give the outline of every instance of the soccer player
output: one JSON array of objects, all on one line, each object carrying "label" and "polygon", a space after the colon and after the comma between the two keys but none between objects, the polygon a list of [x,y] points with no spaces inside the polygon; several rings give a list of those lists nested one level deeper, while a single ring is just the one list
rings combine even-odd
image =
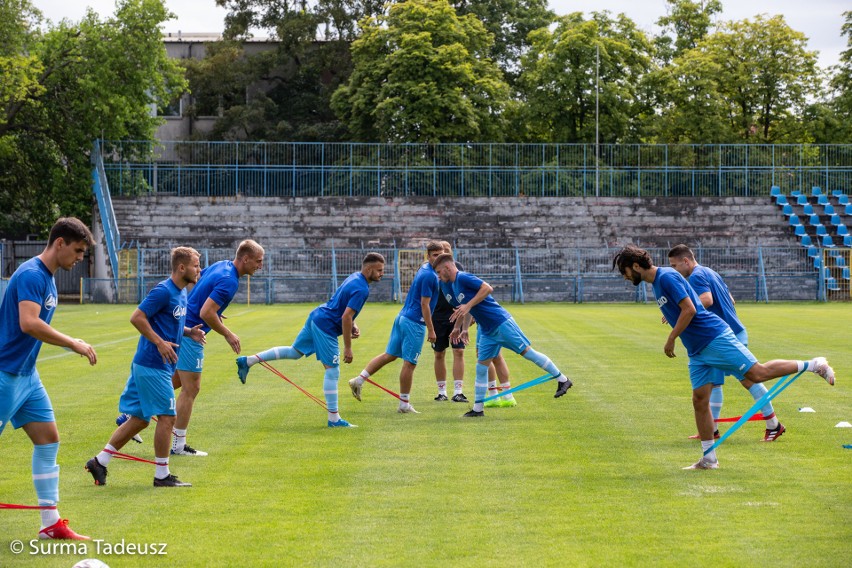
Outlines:
[{"label": "soccer player", "polygon": [[177,247],[171,251],[171,276],[157,284],[148,294],[131,316],[130,322],[141,334],[131,366],[131,372],[119,401],[119,411],[131,417],[115,430],[104,449],[85,464],[85,469],[93,476],[95,485],[105,485],[110,461],[114,453],[121,449],[134,436],[146,428],[154,415],[158,418],[154,436],[154,445],[156,466],[153,487],[188,487],[192,484],[180,481],[169,469],[169,457],[176,405],[172,379],[178,359],[181,337],[188,336],[198,343],[205,343],[205,334],[201,323],[191,328],[185,327],[187,300],[186,285],[197,282],[200,273],[199,252],[189,247]]},{"label": "soccer player", "polygon": [[[452,398],[452,402],[469,402],[463,393],[464,371],[464,355],[465,343],[461,341],[451,342],[450,336],[455,324],[449,320],[454,310],[443,294],[437,293],[438,299],[432,315],[436,338],[431,344],[434,354],[434,368],[438,392],[434,400],[439,401],[448,401],[446,385],[447,381],[446,354],[447,348],[451,346],[453,357],[452,371],[454,382],[454,394]],[[450,242],[442,241],[443,253],[452,254]],[[456,263],[457,269],[462,270],[462,266]]]},{"label": "soccer player", "polygon": [[361,401],[361,391],[364,381],[394,360],[402,358],[403,362],[399,377],[400,387],[398,413],[418,413],[410,403],[410,396],[413,380],[413,376],[422,348],[424,336],[433,344],[437,339],[432,317],[439,293],[437,276],[430,263],[444,252],[443,244],[438,241],[430,241],[426,246],[427,259],[416,273],[402,309],[394,320],[389,341],[384,352],[372,359],[359,375],[348,382],[353,395],[357,400]]},{"label": "soccer player", "polygon": [[[733,297],[721,276],[715,271],[696,262],[693,251],[686,245],[678,244],[668,252],[670,266],[679,272],[689,283],[695,291],[702,305],[715,314],[728,324],[738,341],[748,348],[748,333],[738,317]],[[778,420],[770,400],[761,410],[767,425],[763,441],[773,442],[787,430]],[[709,402],[714,421],[719,418],[723,402],[724,373],[719,370],[714,380]],[[750,392],[755,402],[767,393],[766,387],[759,383],[753,383],[744,377],[739,383]],[[719,438],[718,428],[714,433],[714,438]],[[696,435],[689,438],[696,439],[700,437]]]},{"label": "soccer player", "polygon": [[[666,357],[675,358],[675,339],[680,338],[689,355],[689,370],[693,391],[693,405],[696,423],[701,440],[702,454],[714,444],[714,421],[709,405],[710,394],[718,370],[755,383],[759,383],[801,371],[806,367],[832,385],[835,381],[834,372],[824,357],[817,357],[808,362],[792,360],[773,360],[761,365],[747,348],[737,340],[731,328],[719,317],[705,308],[688,282],[674,268],[654,266],[648,252],[635,246],[621,248],[612,261],[625,279],[638,286],[643,282],[652,283],[657,303],[672,329],[663,347]],[[718,461],[715,450],[702,456],[698,462],[683,469],[718,469]]]},{"label": "soccer player", "polygon": [[530,343],[508,312],[498,304],[491,295],[493,289],[490,285],[473,275],[456,268],[452,255],[444,253],[434,261],[433,265],[441,281],[441,291],[452,305],[457,308],[451,317],[455,324],[451,339],[458,340],[462,333],[463,327],[469,325],[471,315],[476,320],[480,335],[475,384],[475,400],[473,408],[463,416],[468,417],[484,417],[484,405],[481,401],[486,395],[488,383],[488,366],[500,351],[501,347],[506,347],[522,356],[557,378],[557,388],[555,398],[563,396],[572,385],[571,381],[559,370],[547,356],[532,349]]},{"label": "soccer player", "polygon": [[[90,540],[88,536],[79,535],[69,527],[67,519],[61,519],[56,505],[59,499],[59,467],[56,462],[59,445],[59,434],[52,405],[35,366],[42,342],[62,347],[86,357],[92,366],[98,361],[95,349],[83,341],[61,333],[50,325],[58,299],[54,275],[59,268],[69,270],[82,259],[94,240],[87,226],[76,218],[59,218],[51,228],[47,246],[41,254],[25,262],[14,271],[0,306],[0,435],[9,422],[15,429],[22,428],[33,443],[32,475],[39,506],[44,507],[41,511],[41,527],[37,538],[49,539]],[[8,457],[4,455],[4,462],[8,464]]]},{"label": "soccer player", "polygon": [[[212,329],[222,336],[237,356],[241,351],[240,338],[223,323],[222,315],[238,290],[240,277],[251,275],[262,268],[264,250],[255,240],[244,240],[238,246],[234,260],[224,260],[213,264],[202,271],[198,282],[188,295],[186,326],[191,327],[199,325],[206,335]],[[181,389],[177,400],[173,442],[171,451],[174,455],[207,456],[206,452],[197,450],[186,444],[186,437],[195,399],[199,393],[204,356],[204,343],[197,342],[185,335],[182,339],[176,371],[172,379],[175,390]]]},{"label": "soccer player", "polygon": [[342,335],[344,342],[343,362],[350,364],[354,358],[350,341],[360,336],[360,331],[354,321],[364,305],[369,295],[369,284],[380,281],[384,273],[385,260],[382,254],[371,252],[363,258],[361,271],[352,273],[338,288],[331,299],[311,312],[292,346],[278,346],[256,355],[238,357],[236,361],[238,378],[244,384],[251,366],[260,362],[281,359],[297,359],[315,354],[325,369],[323,387],[328,413],[327,427],[356,427],[340,417],[338,407],[339,362],[340,358],[338,337]]}]

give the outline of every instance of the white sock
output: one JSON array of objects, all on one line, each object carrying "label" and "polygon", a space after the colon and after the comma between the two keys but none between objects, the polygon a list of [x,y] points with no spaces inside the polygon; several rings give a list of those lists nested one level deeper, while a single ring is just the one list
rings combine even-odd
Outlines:
[{"label": "white sock", "polygon": [[567,381],[568,379],[568,378],[564,373],[562,374],[560,374],[557,379],[559,381],[557,382],[563,383]]},{"label": "white sock", "polygon": [[488,386],[488,392],[489,396],[493,394],[496,394],[497,390],[497,382],[498,381],[494,380],[493,381],[489,381]]},{"label": "white sock", "polygon": [[364,368],[356,379],[357,384],[362,385],[366,380],[370,378],[371,374],[365,369]]},{"label": "white sock", "polygon": [[475,402],[473,406],[472,410],[476,412],[480,412],[484,411],[484,403],[480,402],[479,403]]},{"label": "white sock", "polygon": [[779,422],[776,416],[773,415],[771,419],[766,419],[766,428],[770,430],[773,430],[779,427]]},{"label": "white sock", "polygon": [[[707,451],[711,447],[712,447],[716,440],[702,440],[701,443],[702,448],[702,452]],[[716,456],[715,449],[704,456],[708,461],[714,462],[718,461]]]},{"label": "white sock", "polygon": [[[49,527],[55,524],[61,519],[57,509],[43,509],[40,510],[42,529]],[[56,505],[56,501],[38,500],[38,504],[41,506],[52,506]]]},{"label": "white sock", "polygon": [[406,408],[410,403],[410,393],[400,393],[400,407],[402,408]]},{"label": "white sock", "polygon": [[438,381],[437,384],[438,390],[438,394],[446,396],[447,392],[446,387],[446,381]]},{"label": "white sock", "polygon": [[186,436],[187,429],[173,429],[173,435],[174,435],[172,448],[175,452],[179,452],[183,450],[185,446]]},{"label": "white sock", "polygon": [[328,415],[328,421],[333,423],[339,421],[340,417],[339,412],[329,412]]},{"label": "white sock", "polygon": [[[501,383],[501,386],[503,391],[508,390],[512,387],[511,386],[510,382],[504,382],[506,383]],[[513,395],[514,394],[510,393],[501,397],[505,400],[511,400],[513,399]]]},{"label": "white sock", "polygon": [[111,444],[107,444],[104,449],[96,457],[97,461],[103,466],[108,466],[113,455],[106,450],[108,450],[113,452],[118,451]]},{"label": "white sock", "polygon": [[454,395],[461,394],[463,393],[463,380],[454,380]]},{"label": "white sock", "polygon": [[169,457],[160,458],[162,457],[156,457],[155,460],[156,464],[155,477],[158,479],[164,479],[170,475],[169,464]]}]

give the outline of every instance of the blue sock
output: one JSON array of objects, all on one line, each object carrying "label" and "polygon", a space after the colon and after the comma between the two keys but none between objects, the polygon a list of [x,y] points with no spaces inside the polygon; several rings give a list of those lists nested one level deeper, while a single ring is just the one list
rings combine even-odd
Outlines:
[{"label": "blue sock", "polygon": [[[761,411],[764,417],[767,421],[767,427],[777,427],[778,424],[771,401],[769,401],[762,407]],[[755,383],[748,390],[756,402],[758,400],[768,392],[766,387],[761,383]]]},{"label": "blue sock", "polygon": [[534,363],[541,368],[555,377],[559,377],[562,373],[545,354],[537,352],[530,347],[523,356],[526,359]]},{"label": "blue sock", "polygon": [[723,390],[721,386],[714,386],[711,392],[710,399],[710,408],[714,421],[719,419],[724,400]]},{"label": "blue sock", "polygon": [[[59,497],[59,467],[56,462],[59,446],[59,442],[50,444],[33,445],[32,465],[33,481],[38,499],[39,505],[57,505]],[[41,510],[43,528],[50,526],[59,520],[58,510]]]},{"label": "blue sock", "polygon": [[473,410],[479,412],[484,410],[484,403],[476,401],[481,401],[487,396],[488,378],[488,366],[477,362],[476,367],[475,390],[475,394]]},{"label": "blue sock", "polygon": [[333,367],[325,370],[323,385],[323,390],[329,415],[338,413],[338,382],[340,374],[339,367]]},{"label": "blue sock", "polygon": [[302,357],[302,353],[291,346],[278,346],[254,355],[247,356],[246,360],[248,365],[251,366],[256,364],[262,360],[267,362],[269,361],[281,359],[298,359]]}]

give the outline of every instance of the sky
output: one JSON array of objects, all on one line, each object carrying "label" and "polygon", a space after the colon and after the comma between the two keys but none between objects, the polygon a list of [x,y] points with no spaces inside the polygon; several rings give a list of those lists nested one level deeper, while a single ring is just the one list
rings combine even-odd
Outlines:
[{"label": "sky", "polygon": [[[790,27],[805,34],[809,39],[809,49],[819,51],[819,65],[824,68],[838,62],[840,52],[846,49],[846,42],[840,33],[844,10],[852,10],[848,0],[722,0],[724,10],[721,20],[739,20],[753,17],[761,13],[771,15],[782,14]],[[577,11],[586,12],[608,10],[614,14],[624,13],[646,32],[653,33],[659,31],[653,23],[665,13],[666,4],[665,0],[549,0],[550,9],[561,15]],[[166,0],[167,6],[178,18],[165,24],[163,32],[222,32],[223,20],[226,10],[217,7],[214,0]],[[93,8],[102,18],[114,13],[114,0],[30,0],[50,20],[56,21],[66,18],[77,21],[84,15],[87,6]]]}]

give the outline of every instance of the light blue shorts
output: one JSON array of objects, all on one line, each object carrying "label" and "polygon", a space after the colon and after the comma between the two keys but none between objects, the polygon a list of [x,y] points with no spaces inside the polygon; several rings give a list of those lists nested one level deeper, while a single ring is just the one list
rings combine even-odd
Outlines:
[{"label": "light blue shorts", "polygon": [[199,343],[187,336],[183,335],[178,355],[177,370],[197,373],[201,373],[204,360],[204,345]]},{"label": "light blue shorts", "polygon": [[482,333],[482,329],[478,329],[477,346],[478,353],[477,358],[480,361],[495,358],[499,353],[502,346],[518,354],[522,353],[526,349],[530,346],[530,341],[526,337],[518,326],[513,318],[509,318],[494,330],[490,333]]},{"label": "light blue shorts", "polygon": [[31,422],[55,422],[55,417],[50,399],[40,380],[38,372],[34,369],[31,375],[15,375],[0,371],[0,434],[4,429],[7,423],[11,422],[15,430]]},{"label": "light blue shorts", "polygon": [[693,390],[707,384],[722,384],[718,381],[724,381],[724,375],[731,375],[742,381],[746,372],[758,361],[753,354],[735,337],[732,331],[728,330],[716,338],[699,353],[691,357],[688,365]]},{"label": "light blue shorts", "polygon": [[[717,369],[717,376],[713,379],[712,383],[716,386],[720,386],[724,385],[726,373],[723,371]],[[743,329],[743,330],[735,335],[736,338],[743,346],[748,347],[748,335],[747,330]]]},{"label": "light blue shorts", "polygon": [[309,317],[292,346],[294,348],[304,355],[309,356],[316,353],[316,358],[324,365],[330,367],[335,367],[339,366],[339,349],[338,338],[328,334],[318,328],[309,315]]},{"label": "light blue shorts", "polygon": [[148,422],[154,416],[176,416],[175,395],[172,383],[172,374],[168,370],[151,368],[132,363],[131,372],[119,401],[119,411],[142,419]]},{"label": "light blue shorts", "polygon": [[387,354],[400,358],[412,364],[416,365],[421,353],[426,331],[426,327],[399,314],[396,317],[393,324],[389,341],[385,350]]}]

